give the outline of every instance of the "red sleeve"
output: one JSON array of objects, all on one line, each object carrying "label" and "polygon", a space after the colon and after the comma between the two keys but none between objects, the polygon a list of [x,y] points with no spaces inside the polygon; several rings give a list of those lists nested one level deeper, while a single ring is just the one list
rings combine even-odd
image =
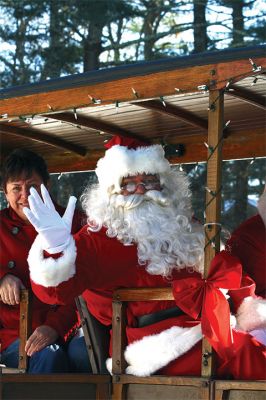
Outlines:
[{"label": "red sleeve", "polygon": [[226,245],[226,249],[230,254],[239,258],[243,267],[243,270],[253,279],[256,284],[256,294],[265,298],[266,292],[266,233],[264,224],[260,216],[257,215],[252,217],[239,226],[233,233]]}]

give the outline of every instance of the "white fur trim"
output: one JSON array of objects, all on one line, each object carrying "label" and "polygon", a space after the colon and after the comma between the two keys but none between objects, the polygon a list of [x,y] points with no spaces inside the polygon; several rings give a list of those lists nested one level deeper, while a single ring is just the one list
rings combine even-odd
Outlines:
[{"label": "white fur trim", "polygon": [[125,351],[125,359],[129,365],[126,370],[126,374],[132,374],[138,376],[149,376],[161,368],[165,366],[185,353],[193,347],[202,337],[201,325],[199,324],[194,327],[190,328],[173,327],[158,334],[147,336],[140,340],[134,342],[128,346]]},{"label": "white fur trim", "polygon": [[42,242],[39,234],[33,243],[28,256],[28,261],[30,272],[31,279],[36,283],[41,285],[45,287],[54,287],[74,276],[75,272],[75,263],[77,251],[76,250],[75,242],[72,236],[68,246],[67,246],[63,252],[63,255],[56,259],[52,258],[53,257],[44,258]]},{"label": "white fur trim", "polygon": [[259,328],[261,329],[256,329],[249,332],[249,334],[256,338],[257,342],[258,341],[266,346],[266,328]]},{"label": "white fur trim", "polygon": [[100,187],[105,191],[107,191],[109,187],[113,189],[113,193],[119,193],[122,178],[127,176],[145,173],[148,174],[158,174],[168,172],[170,171],[170,165],[164,156],[164,151],[161,145],[155,145],[144,147],[139,147],[136,149],[129,149],[125,146],[115,145],[106,151],[105,156],[98,161],[96,170],[95,171],[98,178]]},{"label": "white fur trim", "polygon": [[107,358],[106,361],[106,367],[108,371],[111,375],[113,375],[112,372],[112,358]]},{"label": "white fur trim", "polygon": [[249,331],[260,328],[266,328],[266,301],[265,299],[253,297],[250,296],[245,298],[238,309],[236,317],[237,319],[237,327],[245,331]]},{"label": "white fur trim", "polygon": [[257,207],[258,209],[259,214],[263,221],[266,228],[266,184],[263,193],[259,199]]}]

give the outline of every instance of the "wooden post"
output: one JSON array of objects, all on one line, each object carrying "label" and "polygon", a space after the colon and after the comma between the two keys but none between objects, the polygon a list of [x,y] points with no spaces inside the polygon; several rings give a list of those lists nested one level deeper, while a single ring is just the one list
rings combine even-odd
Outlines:
[{"label": "wooden post", "polygon": [[23,371],[27,371],[27,364],[28,358],[25,349],[26,342],[29,337],[31,333],[31,294],[29,290],[24,289],[21,290],[20,307],[20,319],[19,334],[20,338],[19,353],[19,362],[18,367]]},{"label": "wooden post", "polygon": [[[221,178],[222,156],[222,141],[224,125],[224,119],[223,115],[224,107],[224,94],[222,90],[214,90],[209,92],[209,104],[208,127],[208,148],[207,171],[206,202],[205,241],[205,252],[204,277],[206,278],[208,274],[211,260],[220,249],[220,232],[221,228],[220,223],[221,199]],[[214,369],[214,362],[211,345],[208,343],[206,339],[203,339],[202,352],[202,377],[208,377],[212,376]]]},{"label": "wooden post", "polygon": [[112,336],[112,345],[113,361],[112,370],[113,374],[121,374],[125,373],[126,361],[125,363],[124,354],[126,343],[125,308],[125,303],[118,301],[113,301],[113,312],[112,331],[113,329]]},{"label": "wooden post", "polygon": [[124,357],[124,353],[126,345],[126,326],[125,303],[120,301],[119,300],[119,296],[114,293],[113,302],[112,334],[112,365],[113,381],[113,385],[112,400],[120,400],[125,399],[126,393],[126,388],[124,384],[120,383],[120,375],[125,373],[126,362]]}]

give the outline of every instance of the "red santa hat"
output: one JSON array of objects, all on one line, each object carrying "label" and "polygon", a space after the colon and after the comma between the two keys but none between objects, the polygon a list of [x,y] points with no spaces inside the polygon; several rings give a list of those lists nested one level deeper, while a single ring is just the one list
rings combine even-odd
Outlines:
[{"label": "red santa hat", "polygon": [[114,136],[105,146],[107,149],[104,157],[99,160],[95,171],[98,177],[100,187],[105,191],[112,193],[119,193],[121,182],[124,177],[140,174],[162,174],[170,171],[170,165],[164,155],[164,151],[162,145],[152,145],[133,138],[127,138],[118,136]]}]

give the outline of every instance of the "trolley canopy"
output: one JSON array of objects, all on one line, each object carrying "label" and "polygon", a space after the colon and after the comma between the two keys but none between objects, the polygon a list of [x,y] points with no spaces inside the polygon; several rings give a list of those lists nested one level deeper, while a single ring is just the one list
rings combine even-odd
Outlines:
[{"label": "trolley canopy", "polygon": [[265,95],[266,67],[265,46],[240,48],[172,58],[89,72],[22,86],[0,90],[0,134],[2,159],[14,148],[28,148],[41,154],[47,162],[50,172],[62,172],[94,169],[97,161],[104,154],[104,141],[117,134],[145,139],[152,143],[162,143],[172,163],[181,163],[205,161],[207,157],[206,144],[208,136],[208,117],[210,108],[216,108],[216,98],[209,104],[209,93],[216,90],[224,96],[224,136],[222,158],[227,159],[262,157],[266,156],[265,130]]}]

